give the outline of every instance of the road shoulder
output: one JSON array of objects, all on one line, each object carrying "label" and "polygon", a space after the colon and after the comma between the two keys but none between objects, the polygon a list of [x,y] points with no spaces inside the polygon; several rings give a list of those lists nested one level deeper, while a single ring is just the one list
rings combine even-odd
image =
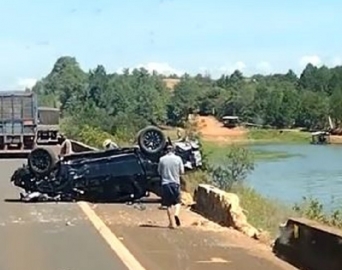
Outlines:
[{"label": "road shoulder", "polygon": [[175,230],[166,229],[167,219],[165,211],[158,209],[159,204],[147,204],[145,211],[140,211],[132,206],[116,204],[99,204],[91,206],[96,213],[114,233],[117,237],[130,251],[134,256],[146,269],[153,270],[162,269],[166,270],[183,269],[197,269],[195,270],[207,269],[208,264],[216,269],[231,269],[248,270],[252,269],[259,270],[271,270],[282,269],[286,270],[297,269],[276,258],[272,253],[270,247],[251,239],[232,229],[222,227],[205,219],[189,210],[183,209],[181,217],[183,226]]}]

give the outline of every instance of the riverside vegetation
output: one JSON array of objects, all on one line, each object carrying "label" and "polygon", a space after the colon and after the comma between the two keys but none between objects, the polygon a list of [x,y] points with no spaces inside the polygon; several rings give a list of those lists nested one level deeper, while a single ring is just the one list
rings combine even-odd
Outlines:
[{"label": "riverside vegetation", "polygon": [[[151,75],[144,69],[123,70],[122,74],[108,74],[101,64],[88,72],[82,70],[75,58],[66,56],[58,59],[49,74],[38,82],[32,89],[38,96],[40,105],[57,107],[61,109],[63,129],[67,136],[80,140],[88,144],[99,147],[105,138],[111,138],[121,144],[129,143],[139,129],[151,123],[185,127],[188,114],[195,112],[206,115],[211,114],[218,118],[224,115],[238,115],[242,121],[254,123],[265,126],[273,126],[271,130],[251,130],[248,134],[248,139],[258,142],[274,141],[303,142],[309,134],[294,130],[300,127],[308,130],[324,128],[327,122],[327,115],[331,116],[335,123],[339,124],[342,117],[342,65],[332,68],[322,67],[318,68],[308,64],[299,77],[291,69],[285,74],[277,74],[265,76],[255,75],[248,78],[238,71],[230,75],[223,75],[217,80],[200,74],[193,76],[186,74],[180,77],[173,75],[168,78],[179,78],[179,83],[172,89],[168,89],[163,81],[166,77],[155,72]],[[308,199],[292,208],[281,204],[272,199],[265,198],[247,186],[244,182],[245,176],[253,170],[255,159],[282,157],[286,153],[270,153],[254,152],[242,145],[224,146],[225,151],[219,152],[213,143],[203,142],[208,161],[224,160],[217,166],[208,165],[204,171],[193,173],[188,176],[189,187],[200,182],[210,182],[221,188],[236,192],[240,195],[243,206],[249,213],[249,218],[252,224],[258,227],[275,232],[280,222],[290,215],[300,215],[342,228],[342,220],[338,211],[327,217],[321,204],[315,200]],[[285,130],[279,133],[279,129]]]}]

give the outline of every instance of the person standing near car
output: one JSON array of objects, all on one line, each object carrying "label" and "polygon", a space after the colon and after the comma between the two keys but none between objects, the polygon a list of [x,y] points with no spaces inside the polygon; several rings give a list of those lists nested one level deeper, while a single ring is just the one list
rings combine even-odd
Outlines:
[{"label": "person standing near car", "polygon": [[106,139],[103,143],[103,148],[107,150],[110,149],[117,149],[119,148],[117,144],[115,143],[110,139]]},{"label": "person standing near car", "polygon": [[181,197],[180,178],[183,173],[184,175],[184,167],[182,159],[178,156],[174,154],[172,145],[168,145],[166,154],[160,158],[158,165],[158,172],[161,176],[162,194],[162,206],[167,207],[167,213],[169,221],[169,228],[174,228],[172,216],[172,205],[175,209],[174,214],[174,219],[177,226],[181,225],[179,217],[179,214],[181,206]]},{"label": "person standing near car", "polygon": [[60,157],[62,157],[66,155],[72,154],[73,152],[72,148],[72,144],[70,140],[66,136],[62,135],[61,134],[62,140],[63,141],[60,148]]}]

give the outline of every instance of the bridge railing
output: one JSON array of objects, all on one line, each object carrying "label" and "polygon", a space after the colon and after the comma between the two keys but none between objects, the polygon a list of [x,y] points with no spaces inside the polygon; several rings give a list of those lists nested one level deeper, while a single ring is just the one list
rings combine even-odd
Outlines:
[{"label": "bridge railing", "polygon": [[282,259],[287,261],[301,269],[312,270],[342,270],[342,231],[336,228],[330,227],[308,219],[302,218],[289,218],[285,225],[280,226],[280,235],[276,240],[273,249],[275,254]]}]

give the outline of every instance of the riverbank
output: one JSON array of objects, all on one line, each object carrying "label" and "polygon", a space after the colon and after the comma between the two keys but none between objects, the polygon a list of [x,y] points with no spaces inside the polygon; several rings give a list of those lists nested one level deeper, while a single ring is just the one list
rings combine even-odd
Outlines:
[{"label": "riverbank", "polygon": [[310,143],[311,138],[311,134],[308,132],[304,132],[297,129],[278,130],[272,129],[249,129],[248,134],[248,139],[249,143]]},{"label": "riverbank", "polygon": [[[270,239],[274,239],[278,232],[279,225],[287,220],[287,218],[291,216],[299,216],[298,212],[295,211],[289,206],[270,198],[263,196],[244,183],[234,185],[232,189],[229,192],[235,193],[239,196],[241,205],[246,212],[249,222],[255,227],[269,233]],[[193,195],[196,188],[199,184],[206,183],[210,183],[208,180],[208,176],[203,172],[196,172],[183,176],[187,186],[186,191]]]},{"label": "riverbank", "polygon": [[[231,143],[221,143],[219,144],[214,142],[203,140],[202,145],[204,153],[208,156],[209,161],[213,163],[221,163],[222,161],[229,149],[232,145]],[[259,161],[274,160],[280,159],[289,158],[294,156],[294,154],[290,154],[284,151],[268,151],[257,149],[251,149],[251,154],[252,154],[255,161]],[[245,146],[250,146],[250,144],[245,144],[241,143],[238,145]]]},{"label": "riverbank", "polygon": [[[290,204],[284,202],[276,199],[277,195],[271,197],[263,196],[260,192],[253,189],[245,182],[234,186],[229,192],[235,193],[240,197],[242,206],[247,212],[248,219],[253,226],[268,231],[273,239],[278,232],[279,224],[283,223],[288,217],[304,217],[324,223],[324,224],[342,228],[342,213],[338,210],[331,211],[325,208],[322,203],[314,198],[308,198],[300,200],[296,203]],[[207,156],[209,163],[217,165],[224,165],[224,158],[232,144],[218,144],[211,142],[203,141],[203,151]],[[272,161],[296,157],[300,159],[305,158],[300,152],[297,154],[292,152],[278,151],[268,151],[250,148],[255,161],[261,164]],[[199,175],[190,177],[187,181],[192,182],[192,187],[198,184],[206,181],[204,176],[200,174]],[[252,145],[245,145],[248,147]],[[261,182],[265,184],[266,181]]]},{"label": "riverbank", "polygon": [[[264,196],[252,188],[246,183],[236,183],[229,192],[239,195],[241,205],[244,210],[250,224],[261,231],[267,232],[268,238],[263,240],[270,241],[276,238],[279,232],[279,225],[283,223],[290,217],[303,217],[314,220],[326,225],[342,229],[342,216],[340,211],[335,211],[331,213],[326,213],[324,206],[318,200],[311,198],[303,198],[303,200],[297,204],[291,205],[284,203],[274,198]],[[187,187],[186,191],[193,195],[196,187],[200,184],[206,183],[211,184],[208,180],[208,175],[203,172],[195,172],[184,176]]]}]

